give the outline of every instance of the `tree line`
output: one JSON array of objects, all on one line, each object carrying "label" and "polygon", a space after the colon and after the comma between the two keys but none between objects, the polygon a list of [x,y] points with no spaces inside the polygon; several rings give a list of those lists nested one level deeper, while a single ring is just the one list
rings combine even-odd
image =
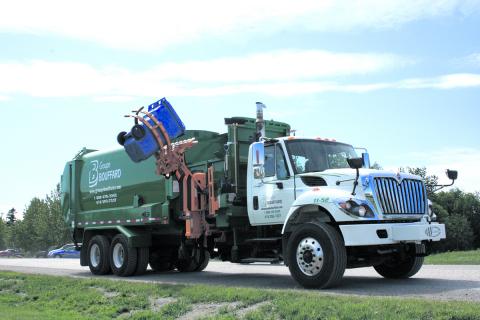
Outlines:
[{"label": "tree line", "polygon": [[426,186],[428,197],[433,202],[433,212],[437,217],[437,221],[446,225],[447,235],[447,239],[433,244],[433,248],[434,252],[458,251],[476,249],[480,249],[480,192],[468,193],[456,188],[447,191],[435,192],[439,180],[437,176],[433,175],[428,175],[426,168],[401,168],[401,171],[407,171],[412,174],[419,175],[424,181]]},{"label": "tree line", "polygon": [[52,247],[58,247],[64,244],[72,241],[68,228],[65,224],[61,210],[59,185],[58,187],[42,199],[36,197],[32,199],[25,209],[22,220],[17,218],[18,214],[15,208],[10,209],[0,220],[0,250],[8,248],[22,249],[25,252],[33,254],[38,251],[45,250]]},{"label": "tree line", "polygon": [[[17,219],[17,212],[13,208],[0,218],[0,250],[7,248],[18,248],[33,253],[54,246],[59,246],[66,243],[71,242],[70,232],[64,222],[61,210],[59,185],[58,187],[43,199],[33,198],[25,209],[22,221]],[[435,193],[435,187],[438,181],[438,177],[433,175],[428,176],[426,168],[408,168],[400,170],[421,176],[425,182],[429,198],[433,203],[433,211],[437,216],[438,222],[445,223],[447,230],[447,240],[434,244],[433,248],[435,252],[476,249],[480,248],[480,193],[467,193],[457,189]],[[374,168],[381,168],[377,163]]]}]

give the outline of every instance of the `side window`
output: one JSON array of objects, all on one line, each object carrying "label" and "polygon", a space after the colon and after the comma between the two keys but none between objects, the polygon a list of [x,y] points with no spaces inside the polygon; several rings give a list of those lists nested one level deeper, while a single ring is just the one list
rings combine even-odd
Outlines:
[{"label": "side window", "polygon": [[288,177],[289,176],[288,171],[287,164],[285,158],[284,153],[280,145],[278,143],[276,146],[276,170],[277,178],[280,179],[284,179]]},{"label": "side window", "polygon": [[271,177],[275,176],[275,150],[273,145],[271,146],[266,146],[265,149],[265,163],[264,167],[265,173],[265,177]]}]

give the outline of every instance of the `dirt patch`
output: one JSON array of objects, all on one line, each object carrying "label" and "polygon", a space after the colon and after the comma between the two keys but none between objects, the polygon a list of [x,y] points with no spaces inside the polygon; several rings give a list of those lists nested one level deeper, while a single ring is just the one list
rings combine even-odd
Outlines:
[{"label": "dirt patch", "polygon": [[153,312],[158,312],[165,306],[172,303],[175,303],[177,300],[173,298],[150,298],[150,307]]},{"label": "dirt patch", "polygon": [[269,304],[271,302],[267,301],[264,301],[266,302],[263,302],[256,304],[243,308],[237,309],[235,312],[235,316],[238,318],[242,318],[246,316],[246,315],[259,309]]},{"label": "dirt patch", "polygon": [[192,306],[192,311],[191,311],[176,320],[193,320],[206,317],[212,316],[216,314],[221,310],[227,308],[228,311],[233,310],[239,305],[236,303],[212,303],[208,304],[197,304]]},{"label": "dirt patch", "polygon": [[119,315],[115,318],[118,319],[127,319],[133,316],[135,312],[136,311],[131,311],[127,308],[124,308],[119,311]]},{"label": "dirt patch", "polygon": [[115,298],[121,295],[120,294],[120,293],[112,291],[108,291],[107,289],[99,287],[93,287],[91,288],[101,293],[105,298],[110,299]]}]

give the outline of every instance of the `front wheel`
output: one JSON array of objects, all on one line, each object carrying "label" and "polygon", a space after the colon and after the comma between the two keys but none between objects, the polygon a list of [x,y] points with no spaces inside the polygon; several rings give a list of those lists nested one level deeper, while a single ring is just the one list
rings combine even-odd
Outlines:
[{"label": "front wheel", "polygon": [[412,277],[418,273],[423,266],[424,262],[424,257],[419,257],[412,255],[403,260],[397,260],[395,259],[387,261],[380,265],[373,267],[379,274],[385,278],[390,279],[407,279]]},{"label": "front wheel", "polygon": [[295,280],[305,288],[316,288],[323,289],[335,286],[343,277],[346,267],[347,260],[346,251],[343,240],[340,235],[332,226],[321,223],[308,223],[299,226],[290,237],[287,249],[290,273]]}]

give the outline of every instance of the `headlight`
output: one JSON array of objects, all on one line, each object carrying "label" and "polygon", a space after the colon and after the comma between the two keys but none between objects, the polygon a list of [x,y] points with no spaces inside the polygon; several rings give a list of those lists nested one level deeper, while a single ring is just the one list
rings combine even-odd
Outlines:
[{"label": "headlight", "polygon": [[338,206],[346,213],[353,216],[363,218],[374,218],[375,216],[374,212],[373,211],[367,203],[358,203],[352,199],[348,199],[350,200],[341,200],[337,201]]}]

